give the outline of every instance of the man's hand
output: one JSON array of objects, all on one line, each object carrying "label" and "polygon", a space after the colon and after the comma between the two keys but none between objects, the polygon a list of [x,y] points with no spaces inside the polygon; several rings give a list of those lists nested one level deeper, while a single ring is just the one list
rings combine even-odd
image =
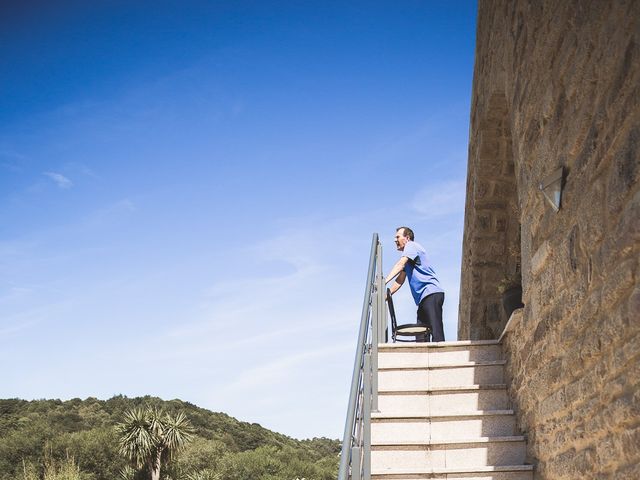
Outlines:
[{"label": "man's hand", "polygon": [[396,278],[395,282],[390,286],[389,290],[391,295],[393,295],[403,284],[406,278],[406,274],[403,270]]}]

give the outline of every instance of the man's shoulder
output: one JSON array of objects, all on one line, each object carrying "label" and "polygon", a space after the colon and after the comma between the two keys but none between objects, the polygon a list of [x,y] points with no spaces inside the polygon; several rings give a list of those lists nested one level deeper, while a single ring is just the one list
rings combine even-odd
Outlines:
[{"label": "man's shoulder", "polygon": [[406,250],[408,246],[410,251],[419,252],[425,252],[425,251],[424,247],[417,242],[413,241],[409,241],[405,246],[405,250]]},{"label": "man's shoulder", "polygon": [[421,245],[414,241],[410,241],[406,243],[402,253],[402,256],[409,258],[412,261],[421,255],[423,255],[425,252]]}]

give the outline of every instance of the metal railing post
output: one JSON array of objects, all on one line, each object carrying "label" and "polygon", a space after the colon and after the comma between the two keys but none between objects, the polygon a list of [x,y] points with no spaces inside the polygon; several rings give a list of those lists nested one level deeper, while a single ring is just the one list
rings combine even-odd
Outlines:
[{"label": "metal railing post", "polygon": [[386,340],[381,320],[385,315],[385,305],[380,303],[380,299],[384,297],[381,294],[383,289],[382,266],[381,258],[382,248],[381,244],[378,242],[376,250],[376,265],[375,288],[375,294],[372,300],[374,307],[371,320],[376,332],[375,341],[372,342],[372,375],[371,379],[372,387],[372,400],[371,405],[372,411],[379,411],[378,404],[378,343],[386,343]]},{"label": "metal railing post", "polygon": [[386,291],[384,279],[384,273],[382,269],[382,247],[381,243],[378,243],[377,258],[377,292],[376,299],[379,305],[378,312],[378,337],[381,343],[387,343],[388,340],[386,334],[386,322],[387,324],[385,297]]},{"label": "metal railing post", "polygon": [[374,351],[373,352],[374,356],[377,356],[377,346],[380,340],[379,327],[379,323],[378,319],[380,307],[379,305],[377,291],[378,284],[377,279],[372,286],[372,290],[374,294],[372,298],[371,313],[371,319],[370,317],[372,333],[371,338],[371,344]]},{"label": "metal railing post", "polygon": [[363,480],[371,480],[371,422],[372,400],[372,388],[371,353],[366,353],[364,361],[364,373],[365,375],[363,385],[364,392],[363,393],[364,398],[363,413]]},{"label": "metal railing post", "polygon": [[351,451],[352,460],[351,465],[351,471],[350,480],[361,480],[361,448],[357,446],[354,446]]},{"label": "metal railing post", "polygon": [[373,334],[372,336],[371,351],[365,358],[365,363],[369,358],[369,374],[365,371],[365,375],[369,375],[370,406],[373,411],[378,411],[378,397],[377,393],[378,385],[378,344],[380,340],[378,326],[379,305],[377,291],[372,300],[372,310],[371,319]]}]

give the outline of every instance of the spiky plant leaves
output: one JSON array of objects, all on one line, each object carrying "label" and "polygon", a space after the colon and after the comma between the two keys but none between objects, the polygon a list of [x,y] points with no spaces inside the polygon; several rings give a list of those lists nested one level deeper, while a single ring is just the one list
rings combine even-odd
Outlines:
[{"label": "spiky plant leaves", "polygon": [[119,470],[119,479],[122,480],[135,480],[136,471],[130,466],[128,465]]},{"label": "spiky plant leaves", "polygon": [[116,429],[119,436],[119,445],[120,453],[133,463],[136,468],[141,468],[146,464],[156,448],[158,443],[158,438],[153,430],[149,410],[145,409],[135,408],[125,413],[125,421],[117,425]]},{"label": "spiky plant leaves", "polygon": [[135,468],[140,469],[146,466],[150,469],[152,478],[158,478],[161,469],[175,454],[186,446],[194,438],[194,431],[187,417],[181,412],[172,417],[156,407],[147,407],[143,409],[137,408],[125,413],[125,420],[116,427],[119,435],[119,445],[121,454],[131,461]]},{"label": "spiky plant leaves", "polygon": [[176,453],[184,448],[187,444],[193,440],[195,432],[186,416],[183,412],[180,412],[173,417],[166,415],[164,419],[163,431],[162,433],[164,446],[170,458]]}]

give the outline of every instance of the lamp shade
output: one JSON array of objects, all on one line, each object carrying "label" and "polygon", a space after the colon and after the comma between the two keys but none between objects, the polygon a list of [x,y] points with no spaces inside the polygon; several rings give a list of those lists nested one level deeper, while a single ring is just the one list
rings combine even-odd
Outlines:
[{"label": "lamp shade", "polygon": [[563,177],[563,167],[560,167],[548,175],[540,182],[539,187],[544,195],[556,212],[559,211],[561,204],[561,200]]}]

